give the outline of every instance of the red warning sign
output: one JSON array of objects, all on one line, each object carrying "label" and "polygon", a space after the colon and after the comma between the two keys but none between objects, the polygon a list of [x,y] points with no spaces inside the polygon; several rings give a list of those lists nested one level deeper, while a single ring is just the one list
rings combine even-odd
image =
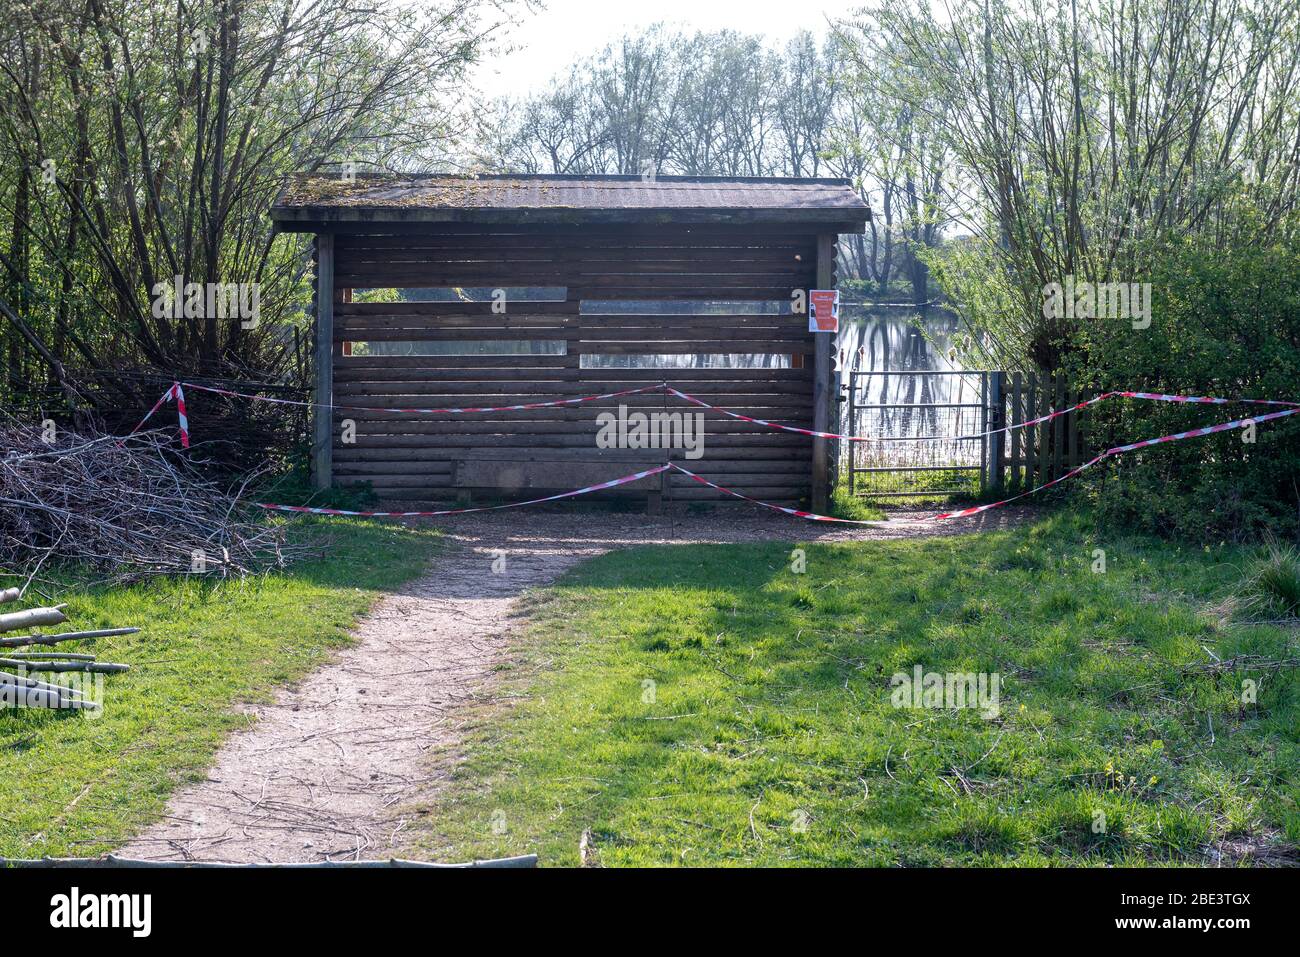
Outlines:
[{"label": "red warning sign", "polygon": [[809,300],[809,332],[838,332],[839,310],[839,301],[838,290],[811,290]]}]

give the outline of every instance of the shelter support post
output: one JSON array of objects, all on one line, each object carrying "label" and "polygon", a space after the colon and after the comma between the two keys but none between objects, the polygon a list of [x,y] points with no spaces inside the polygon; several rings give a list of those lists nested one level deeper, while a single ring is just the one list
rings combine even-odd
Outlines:
[{"label": "shelter support post", "polygon": [[314,394],[312,471],[314,488],[318,490],[328,489],[332,483],[332,439],[333,417],[329,407],[332,403],[333,387],[334,250],[334,236],[328,232],[316,236],[315,323],[314,366],[315,373]]},{"label": "shelter support post", "polygon": [[[830,431],[832,405],[836,400],[832,356],[839,334],[815,333],[814,378],[813,398],[814,414],[813,428],[817,431]],[[811,506],[813,511],[823,513],[827,511],[830,495],[829,452],[827,439],[814,437],[812,451]],[[816,282],[818,289],[835,289],[835,262],[838,235],[833,233],[818,234],[817,247]]]}]

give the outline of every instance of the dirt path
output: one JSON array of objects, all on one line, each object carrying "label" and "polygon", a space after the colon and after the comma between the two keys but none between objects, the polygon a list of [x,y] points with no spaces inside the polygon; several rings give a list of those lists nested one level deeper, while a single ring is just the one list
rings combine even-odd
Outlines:
[{"label": "dirt path", "polygon": [[902,515],[887,524],[865,528],[805,523],[785,516],[734,512],[670,520],[629,514],[555,510],[468,515],[442,525],[450,542],[429,573],[399,592],[382,598],[356,629],[357,642],[269,705],[252,708],[257,723],[227,740],[204,781],[181,789],[172,797],[164,819],[117,852],[131,858],[249,862],[378,859],[400,856],[407,819],[397,810],[434,791],[448,771],[431,760],[431,752],[454,751],[458,736],[458,705],[490,692],[493,666],[504,657],[515,602],[526,590],[547,584],[578,561],[623,546],[660,543],[898,539],[989,530],[1018,522],[1026,513],[1001,510],[964,522],[920,523]]}]

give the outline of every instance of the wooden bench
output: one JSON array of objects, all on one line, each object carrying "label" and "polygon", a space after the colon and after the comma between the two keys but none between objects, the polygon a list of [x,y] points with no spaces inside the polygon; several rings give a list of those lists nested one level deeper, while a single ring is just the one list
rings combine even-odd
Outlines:
[{"label": "wooden bench", "polygon": [[[665,464],[671,454],[675,460],[685,460],[685,449],[620,449],[574,448],[501,452],[488,449],[468,451],[452,461],[451,482],[462,502],[468,502],[472,490],[496,489],[511,495],[524,492],[561,492],[585,487]],[[660,514],[669,474],[665,472],[619,486],[619,491],[646,492],[648,514]]]}]

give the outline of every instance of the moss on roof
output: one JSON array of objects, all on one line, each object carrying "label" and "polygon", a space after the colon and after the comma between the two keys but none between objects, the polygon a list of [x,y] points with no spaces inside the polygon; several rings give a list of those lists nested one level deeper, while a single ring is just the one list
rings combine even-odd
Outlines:
[{"label": "moss on roof", "polygon": [[357,178],[352,180],[329,176],[299,175],[289,181],[279,201],[283,205],[320,206],[340,206],[357,204],[398,207],[405,206],[476,206],[485,193],[509,187],[509,183],[498,180],[486,182],[473,177],[434,180]]}]

